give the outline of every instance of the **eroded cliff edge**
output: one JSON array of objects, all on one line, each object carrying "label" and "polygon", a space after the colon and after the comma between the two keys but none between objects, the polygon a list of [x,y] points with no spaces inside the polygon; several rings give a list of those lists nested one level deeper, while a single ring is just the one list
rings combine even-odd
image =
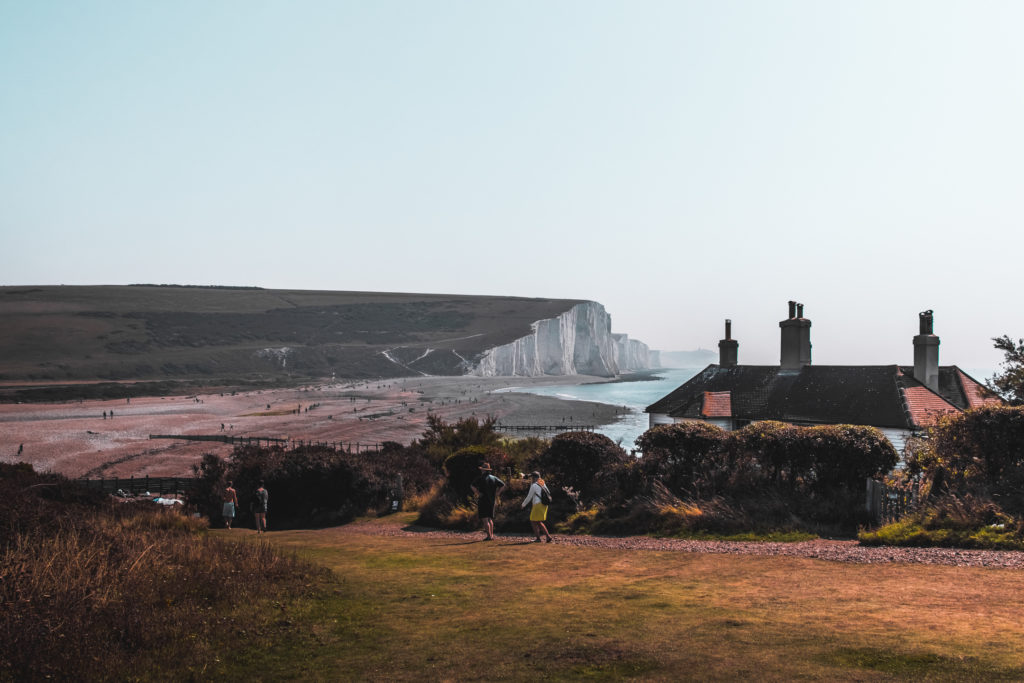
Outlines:
[{"label": "eroded cliff edge", "polygon": [[596,302],[589,301],[580,303],[554,318],[535,321],[531,327],[531,334],[485,351],[468,374],[485,377],[501,376],[588,375],[611,377],[621,373],[651,367],[651,353],[646,344],[629,338],[627,334],[612,334],[611,329],[611,318],[602,305]]}]

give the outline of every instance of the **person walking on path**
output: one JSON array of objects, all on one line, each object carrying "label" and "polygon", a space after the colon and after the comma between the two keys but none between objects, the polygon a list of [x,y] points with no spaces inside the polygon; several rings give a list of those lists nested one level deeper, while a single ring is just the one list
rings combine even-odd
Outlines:
[{"label": "person walking on path", "polygon": [[264,533],[267,529],[267,516],[269,495],[267,491],[264,487],[264,482],[260,480],[259,486],[255,493],[253,503],[254,513],[257,533]]},{"label": "person walking on path", "polygon": [[535,535],[535,542],[541,542],[541,532],[543,532],[546,542],[551,542],[552,538],[544,524],[548,510],[548,505],[543,502],[546,498],[550,502],[550,494],[544,481],[540,476],[539,472],[535,471],[531,473],[532,483],[526,497],[520,506],[525,509],[527,505],[531,505],[530,521]]},{"label": "person walking on path", "polygon": [[492,474],[489,464],[485,462],[480,465],[480,476],[472,482],[471,489],[478,499],[477,505],[478,515],[484,526],[486,535],[483,540],[488,541],[493,540],[494,519],[495,509],[500,492],[505,486],[504,482]]},{"label": "person walking on path", "polygon": [[222,497],[223,505],[222,512],[227,530],[230,529],[238,507],[237,491],[233,487],[233,482],[229,480]]}]

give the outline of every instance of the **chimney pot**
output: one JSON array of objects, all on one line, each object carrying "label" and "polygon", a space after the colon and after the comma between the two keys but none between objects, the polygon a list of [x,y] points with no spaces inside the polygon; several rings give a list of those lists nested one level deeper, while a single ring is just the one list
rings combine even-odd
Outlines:
[{"label": "chimney pot", "polygon": [[920,334],[914,337],[914,378],[935,392],[939,392],[939,348],[940,340],[933,332],[933,310],[929,310],[919,313]]},{"label": "chimney pot", "polygon": [[719,347],[720,353],[719,366],[727,368],[736,367],[738,360],[738,341],[731,339],[731,320],[726,318],[725,325],[725,338],[719,341]]},{"label": "chimney pot", "polygon": [[781,338],[780,369],[785,372],[798,371],[803,367],[811,365],[811,352],[810,333],[811,321],[803,318],[803,304],[798,304],[794,301],[789,301],[789,319],[780,322]]},{"label": "chimney pot", "polygon": [[930,308],[929,310],[924,311],[919,314],[920,334],[925,335],[933,334],[933,312]]}]

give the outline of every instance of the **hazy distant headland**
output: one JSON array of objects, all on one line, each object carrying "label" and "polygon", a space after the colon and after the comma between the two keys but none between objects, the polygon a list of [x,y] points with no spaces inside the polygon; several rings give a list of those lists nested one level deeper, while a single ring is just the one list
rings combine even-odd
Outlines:
[{"label": "hazy distant headland", "polygon": [[718,361],[718,353],[707,349],[698,349],[691,351],[659,351],[660,363],[661,367],[670,368],[701,368]]},{"label": "hazy distant headland", "polygon": [[6,387],[103,382],[281,383],[319,377],[386,378],[433,375],[526,376],[585,374],[607,378],[657,365],[656,356],[641,342],[612,331],[611,319],[600,303],[582,300],[432,294],[275,290],[257,288],[133,285],[129,286],[70,286],[0,287],[0,380]]}]

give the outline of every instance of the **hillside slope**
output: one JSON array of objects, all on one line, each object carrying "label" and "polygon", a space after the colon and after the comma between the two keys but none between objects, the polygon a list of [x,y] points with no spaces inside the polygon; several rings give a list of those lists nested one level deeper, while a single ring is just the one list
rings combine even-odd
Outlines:
[{"label": "hillside slope", "polygon": [[6,384],[31,383],[51,384],[101,380],[278,380],[335,375],[348,378],[400,377],[419,374],[460,375],[471,369],[488,350],[530,334],[532,322],[559,316],[582,301],[507,297],[137,285],[133,286],[78,286],[0,287],[0,380]]}]

